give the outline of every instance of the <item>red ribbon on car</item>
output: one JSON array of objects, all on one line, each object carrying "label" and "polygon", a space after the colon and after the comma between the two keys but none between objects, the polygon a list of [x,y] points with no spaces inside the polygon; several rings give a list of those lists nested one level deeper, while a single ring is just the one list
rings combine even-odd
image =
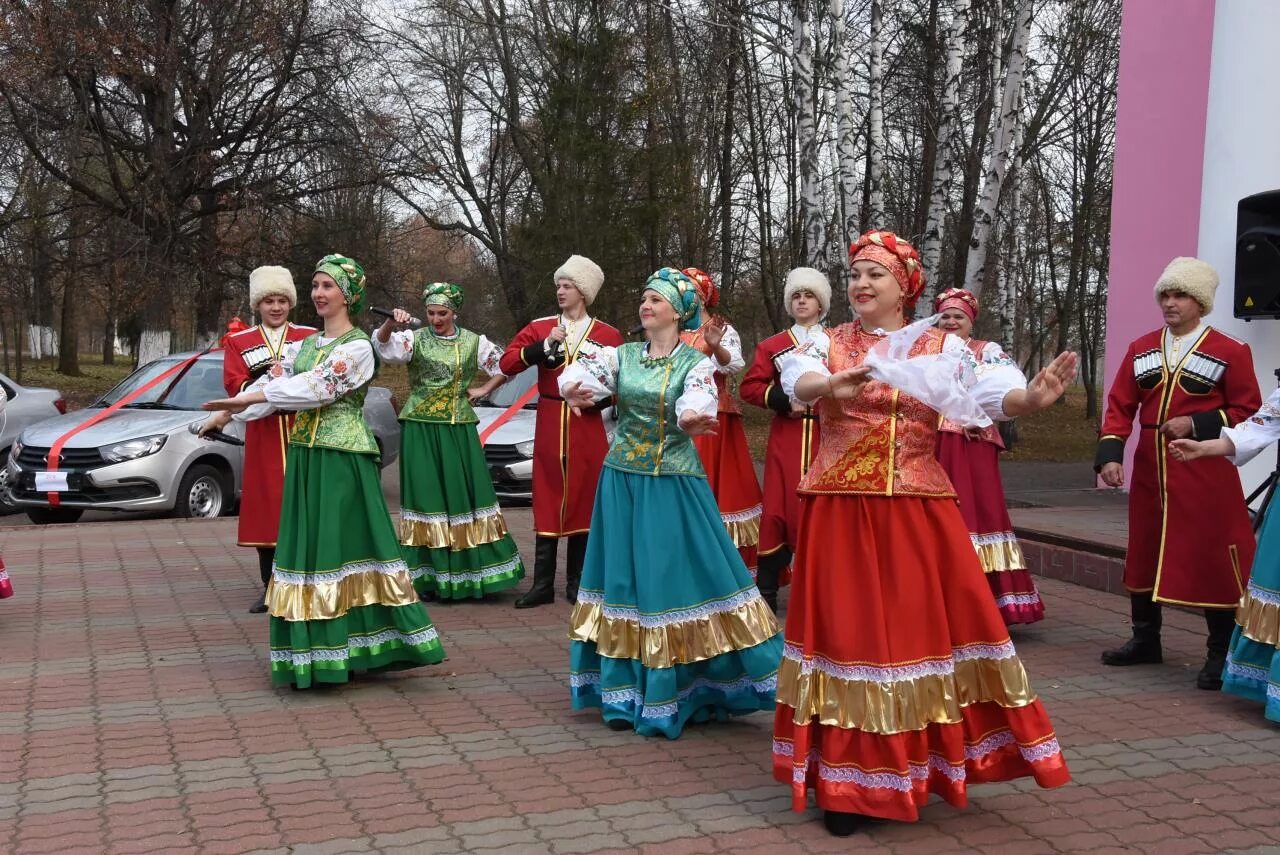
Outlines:
[{"label": "red ribbon on car", "polygon": [[483,430],[479,433],[479,443],[484,446],[491,434],[508,421],[537,395],[538,388],[536,383],[530,386],[528,390]]},{"label": "red ribbon on car", "polygon": [[[57,438],[51,447],[48,455],[46,471],[51,472],[57,471],[61,452],[66,442],[79,433],[100,422],[157,385],[175,374],[184,370],[201,357],[221,348],[211,347],[176,364],[134,391],[123,397],[113,404],[97,412],[88,419]],[[60,497],[57,492],[49,491],[48,496],[50,507],[60,507]]]}]

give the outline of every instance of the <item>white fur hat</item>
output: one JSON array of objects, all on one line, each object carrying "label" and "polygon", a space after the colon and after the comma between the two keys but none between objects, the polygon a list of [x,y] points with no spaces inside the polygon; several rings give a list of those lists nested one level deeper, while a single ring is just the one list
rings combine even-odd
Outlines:
[{"label": "white fur hat", "polygon": [[553,281],[557,282],[561,279],[567,279],[573,282],[584,297],[588,306],[593,302],[603,284],[604,274],[601,268],[592,260],[580,255],[572,255],[554,272]]},{"label": "white fur hat", "polygon": [[260,302],[267,296],[283,296],[287,298],[291,308],[297,305],[297,294],[291,273],[288,269],[280,266],[261,266],[251,272],[249,278],[249,296],[251,309],[256,311]]},{"label": "white fur hat", "polygon": [[1157,280],[1154,291],[1157,300],[1167,291],[1181,291],[1194,298],[1201,306],[1204,314],[1210,313],[1213,307],[1215,293],[1219,283],[1219,276],[1213,267],[1205,261],[1192,257],[1177,257],[1170,262]]},{"label": "white fur hat", "polygon": [[818,300],[821,307],[821,317],[825,317],[829,311],[831,300],[831,287],[828,279],[825,274],[811,267],[800,267],[792,270],[786,275],[784,290],[784,309],[791,315],[791,303],[793,295],[801,291],[810,291]]}]

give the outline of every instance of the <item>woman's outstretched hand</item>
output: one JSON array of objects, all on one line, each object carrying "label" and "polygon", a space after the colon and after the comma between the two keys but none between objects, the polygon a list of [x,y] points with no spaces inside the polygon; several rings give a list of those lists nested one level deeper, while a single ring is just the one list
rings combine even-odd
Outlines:
[{"label": "woman's outstretched hand", "polygon": [[718,420],[715,414],[701,414],[693,410],[686,410],[680,416],[678,422],[680,428],[687,434],[692,436],[716,434],[718,426]]},{"label": "woman's outstretched hand", "polygon": [[583,388],[580,381],[566,385],[562,391],[563,399],[572,409],[575,415],[581,415],[583,410],[592,407],[595,402],[590,391]]}]

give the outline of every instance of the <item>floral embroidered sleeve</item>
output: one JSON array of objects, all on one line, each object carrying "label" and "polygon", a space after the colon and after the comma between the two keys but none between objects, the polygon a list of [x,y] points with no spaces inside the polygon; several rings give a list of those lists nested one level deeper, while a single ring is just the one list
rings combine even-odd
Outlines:
[{"label": "floral embroidered sleeve", "polygon": [[1009,420],[1003,410],[1003,401],[1008,392],[1017,389],[1026,389],[1027,381],[1018,366],[998,343],[990,342],[984,348],[980,358],[973,367],[976,381],[970,391],[981,407],[995,421]]},{"label": "floral embroidered sleeve", "polygon": [[[278,377],[290,377],[293,373],[293,364],[300,350],[301,340],[287,343],[282,353],[278,366],[278,370],[274,368],[263,373],[253,382],[244,388],[244,392],[264,390],[268,383]],[[234,420],[240,422],[247,422],[266,417],[276,412],[278,408],[267,402],[252,405],[241,412],[233,415]]]},{"label": "floral embroidered sleeve", "polygon": [[494,377],[504,373],[499,364],[504,351],[481,334],[479,342],[479,351],[478,356],[480,368],[490,377]]},{"label": "floral embroidered sleeve", "polygon": [[414,330],[399,330],[392,332],[387,342],[379,341],[375,332],[371,339],[379,357],[388,364],[405,364],[411,360],[414,348]]},{"label": "floral embroidered sleeve", "polygon": [[693,367],[686,376],[682,392],[675,405],[675,411],[678,416],[691,409],[701,415],[716,415],[718,408],[718,392],[714,378],[717,369],[712,363],[712,359],[706,358]]},{"label": "floral embroidered sleeve", "polygon": [[277,410],[299,411],[325,406],[361,387],[373,377],[375,366],[373,348],[368,340],[356,340],[334,347],[324,360],[308,371],[299,374],[277,378],[268,383],[264,389],[268,402]]},{"label": "floral embroidered sleeve", "polygon": [[1231,428],[1225,427],[1221,429],[1221,436],[1230,439],[1235,448],[1235,454],[1228,458],[1238,466],[1246,464],[1268,446],[1280,439],[1280,389],[1276,389],[1268,398],[1257,412]]},{"label": "floral embroidered sleeve", "polygon": [[745,367],[745,362],[740,335],[732,325],[727,324],[720,344],[730,353],[730,360],[725,366],[715,362],[713,366],[716,372],[728,375],[735,375]]},{"label": "floral embroidered sleeve", "polygon": [[781,374],[781,384],[784,392],[792,399],[802,403],[812,403],[812,401],[800,401],[795,394],[795,386],[800,377],[809,373],[817,373],[824,377],[831,376],[827,366],[827,357],[830,339],[824,336],[820,339],[816,337],[811,338],[793,352],[782,359],[780,370]]},{"label": "floral embroidered sleeve", "polygon": [[594,400],[599,401],[615,393],[618,369],[617,348],[605,346],[588,350],[582,349],[575,360],[564,368],[558,380],[558,387],[562,396],[567,386],[577,383],[590,392]]}]

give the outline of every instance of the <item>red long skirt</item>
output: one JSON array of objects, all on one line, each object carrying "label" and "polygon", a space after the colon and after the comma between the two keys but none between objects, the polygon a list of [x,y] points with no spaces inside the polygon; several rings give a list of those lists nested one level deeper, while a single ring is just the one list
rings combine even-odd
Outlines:
[{"label": "red long skirt", "polygon": [[756,573],[762,500],[762,494],[746,438],[741,414],[721,411],[718,415],[719,426],[716,433],[697,436],[694,441],[726,528],[753,577]]},{"label": "red long skirt", "polygon": [[774,778],[791,784],[795,811],[807,808],[807,792],[814,789],[820,808],[913,822],[932,792],[958,808],[967,805],[967,784],[1031,777],[1044,788],[1067,784],[1070,776],[1049,719],[1030,686],[990,593],[957,507],[952,500],[848,495],[804,496],[802,501],[800,539],[785,630],[786,645],[779,675],[773,749]]},{"label": "red long skirt", "polygon": [[1009,517],[998,464],[999,448],[991,442],[969,439],[962,434],[951,431],[939,431],[936,455],[956,489],[960,510],[999,610],[1006,624],[1029,624],[1044,619],[1044,607],[1026,563]]},{"label": "red long skirt", "polygon": [[13,589],[2,558],[0,558],[0,599],[8,598],[14,595]]}]

